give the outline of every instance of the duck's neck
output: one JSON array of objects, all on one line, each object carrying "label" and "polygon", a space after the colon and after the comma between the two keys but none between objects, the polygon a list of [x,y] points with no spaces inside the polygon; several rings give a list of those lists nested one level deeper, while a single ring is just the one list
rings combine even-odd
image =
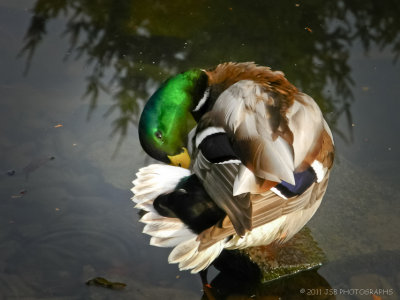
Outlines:
[{"label": "duck's neck", "polygon": [[210,94],[210,89],[208,85],[208,77],[205,71],[198,69],[194,69],[186,72],[183,74],[187,74],[188,77],[193,78],[195,84],[193,86],[190,92],[191,96],[190,99],[191,103],[189,107],[191,113],[196,122],[198,122],[202,115],[207,111],[203,110],[208,106],[207,104]]}]

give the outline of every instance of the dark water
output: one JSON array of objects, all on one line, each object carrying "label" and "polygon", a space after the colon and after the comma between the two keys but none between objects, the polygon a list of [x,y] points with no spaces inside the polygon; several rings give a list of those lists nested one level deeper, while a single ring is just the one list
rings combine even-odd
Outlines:
[{"label": "dark water", "polygon": [[[400,299],[399,185],[400,73],[398,58],[400,51],[400,7],[397,1],[252,1],[167,1],[0,0],[0,196],[0,299],[202,299],[200,279],[167,263],[168,250],[148,246],[148,237],[141,234],[142,226],[130,200],[131,182],[137,169],[151,162],[140,148],[135,127],[136,120],[145,99],[168,76],[192,67],[209,67],[224,61],[252,61],[284,71],[289,79],[319,102],[334,132],[338,157],[325,200],[309,226],[330,261],[318,270],[260,287],[219,274],[213,282],[220,299],[369,299],[374,299],[369,290],[384,299]],[[126,290],[118,291],[85,285],[85,281],[97,276],[126,283]]]}]

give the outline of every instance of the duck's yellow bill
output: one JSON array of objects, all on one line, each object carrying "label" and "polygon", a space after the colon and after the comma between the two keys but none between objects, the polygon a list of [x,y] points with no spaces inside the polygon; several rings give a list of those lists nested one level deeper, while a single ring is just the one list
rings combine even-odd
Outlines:
[{"label": "duck's yellow bill", "polygon": [[171,162],[171,165],[178,166],[184,168],[189,169],[190,163],[190,157],[188,152],[186,148],[184,146],[183,148],[183,152],[177,155],[172,156],[168,156]]}]

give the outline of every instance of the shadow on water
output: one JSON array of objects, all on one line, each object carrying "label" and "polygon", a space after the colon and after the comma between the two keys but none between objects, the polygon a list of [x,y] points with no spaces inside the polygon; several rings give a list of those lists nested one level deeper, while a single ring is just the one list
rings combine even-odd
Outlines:
[{"label": "shadow on water", "polygon": [[[255,284],[254,282],[243,280],[238,280],[238,278],[226,273],[221,273],[212,281],[213,293],[214,297],[219,300],[232,299],[301,299],[314,299],[318,300],[323,299],[337,299],[333,296],[328,298],[324,295],[317,295],[319,294],[310,295],[311,291],[315,291],[319,289],[323,291],[332,289],[327,281],[319,274],[317,270],[312,270],[310,271],[304,272],[299,276],[292,276],[274,281],[268,284]],[[207,299],[207,296],[203,296],[203,300]]]},{"label": "shadow on water", "polygon": [[[258,276],[256,271],[246,267],[241,277],[231,272],[221,272],[215,277],[211,283],[212,289],[212,295],[216,300],[235,299],[311,299],[318,300],[327,299],[332,300],[337,299],[361,299],[380,299],[378,298],[373,298],[372,295],[383,295],[382,299],[388,296],[395,297],[400,289],[396,282],[395,277],[400,267],[399,263],[400,253],[393,251],[384,251],[373,254],[363,255],[350,257],[326,264],[321,268],[303,272],[297,275],[287,277],[264,284],[261,284],[251,279]],[[334,279],[329,273],[340,269],[340,273]],[[331,282],[329,282],[323,277],[327,272]],[[205,294],[202,299],[208,299]],[[382,268],[382,264],[389,267]]]},{"label": "shadow on water", "polygon": [[[353,81],[348,63],[349,49],[355,39],[360,39],[366,52],[372,42],[378,44],[382,49],[390,45],[395,61],[400,53],[400,22],[396,15],[400,4],[395,0],[386,1],[384,6],[375,1],[315,1],[303,3],[287,0],[278,2],[260,1],[251,3],[222,1],[186,1],[180,0],[168,5],[161,1],[112,1],[102,0],[94,2],[83,0],[65,1],[37,0],[32,10],[33,16],[25,38],[25,44],[20,54],[27,57],[27,71],[39,44],[45,39],[49,22],[59,17],[66,17],[66,22],[63,34],[70,44],[66,59],[72,56],[86,60],[92,71],[86,79],[86,96],[90,99],[91,109],[95,108],[99,93],[104,92],[111,94],[113,100],[108,113],[119,109],[119,115],[114,122],[113,132],[125,137],[130,123],[136,123],[143,102],[159,83],[171,75],[189,68],[212,66],[225,61],[254,61],[262,65],[268,65],[275,69],[283,70],[294,84],[314,97],[321,107],[334,131],[346,140],[352,140],[352,118],[350,109],[353,98],[351,88]],[[347,119],[348,131],[344,132],[338,129],[337,122],[342,115]]]}]

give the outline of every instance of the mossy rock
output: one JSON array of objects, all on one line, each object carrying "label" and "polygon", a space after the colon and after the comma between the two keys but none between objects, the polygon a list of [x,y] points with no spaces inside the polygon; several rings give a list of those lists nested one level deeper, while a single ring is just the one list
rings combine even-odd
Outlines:
[{"label": "mossy rock", "polygon": [[326,257],[324,253],[318,246],[317,242],[313,239],[310,229],[305,227],[291,239],[286,243],[282,245],[264,246],[253,247],[242,250],[224,251],[214,263],[215,267],[222,272],[230,272],[240,277],[259,279],[263,283],[269,282],[283,277],[290,276],[303,271],[314,269],[319,267],[326,261]]}]

